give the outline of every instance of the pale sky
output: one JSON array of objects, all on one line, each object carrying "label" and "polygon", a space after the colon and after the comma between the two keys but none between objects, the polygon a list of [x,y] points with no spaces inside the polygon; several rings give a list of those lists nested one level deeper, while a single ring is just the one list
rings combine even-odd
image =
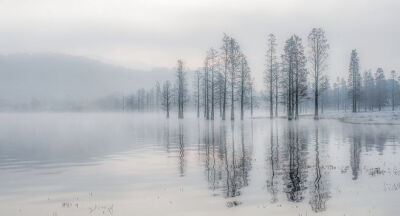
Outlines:
[{"label": "pale sky", "polygon": [[331,48],[327,73],[332,77],[347,75],[347,71],[351,49],[359,49],[361,71],[368,69],[376,70],[380,65],[385,71],[387,76],[392,68],[400,72],[400,1],[395,0],[187,0],[0,0],[0,54],[49,52],[85,56],[114,64],[133,68],[174,67],[178,58],[182,58],[191,70],[201,66],[206,51],[211,47],[219,48],[224,31],[237,39],[248,59],[259,90],[263,87],[264,58],[266,47],[266,36],[271,32],[277,36],[280,53],[284,41],[292,34],[297,34],[303,38],[304,45],[307,45],[307,34],[314,27],[321,27],[325,29]]}]

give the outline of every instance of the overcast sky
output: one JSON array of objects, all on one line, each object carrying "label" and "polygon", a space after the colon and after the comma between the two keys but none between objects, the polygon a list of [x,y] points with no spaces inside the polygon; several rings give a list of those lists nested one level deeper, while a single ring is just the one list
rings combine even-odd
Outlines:
[{"label": "overcast sky", "polygon": [[212,47],[219,48],[224,31],[237,39],[248,58],[259,89],[261,87],[267,34],[274,33],[277,37],[280,51],[285,40],[292,34],[298,34],[306,45],[308,32],[314,27],[324,27],[331,47],[328,72],[331,77],[347,75],[347,71],[351,49],[359,49],[361,72],[369,68],[375,71],[378,66],[383,67],[387,76],[390,70],[395,69],[400,72],[400,1],[396,0],[0,0],[0,54],[53,52],[84,56],[119,65],[135,68],[174,67],[178,58],[183,58],[190,70],[201,66],[206,50]]}]

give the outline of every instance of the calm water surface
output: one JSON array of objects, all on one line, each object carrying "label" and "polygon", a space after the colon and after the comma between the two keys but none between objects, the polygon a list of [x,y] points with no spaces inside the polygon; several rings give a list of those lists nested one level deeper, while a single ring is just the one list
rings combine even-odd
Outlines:
[{"label": "calm water surface", "polygon": [[335,120],[321,120],[317,122],[307,119],[289,123],[283,119],[259,119],[231,122],[209,122],[189,117],[181,122],[175,119],[166,120],[159,114],[75,113],[50,113],[15,114],[0,114],[0,215],[159,215],[357,215],[398,215],[400,196],[400,127],[345,124]]}]

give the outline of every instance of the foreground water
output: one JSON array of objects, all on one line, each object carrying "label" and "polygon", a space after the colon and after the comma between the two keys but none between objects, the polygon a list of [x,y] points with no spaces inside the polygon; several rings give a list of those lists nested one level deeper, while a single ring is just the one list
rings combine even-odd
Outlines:
[{"label": "foreground water", "polygon": [[45,113],[30,114],[0,114],[0,215],[159,215],[368,215],[397,215],[400,210],[400,158],[398,151],[400,144],[400,127],[345,124],[335,120],[321,120],[317,122],[305,119],[289,123],[283,119],[259,119],[231,122],[209,122],[189,117],[181,122],[171,118],[169,122],[157,114]]}]

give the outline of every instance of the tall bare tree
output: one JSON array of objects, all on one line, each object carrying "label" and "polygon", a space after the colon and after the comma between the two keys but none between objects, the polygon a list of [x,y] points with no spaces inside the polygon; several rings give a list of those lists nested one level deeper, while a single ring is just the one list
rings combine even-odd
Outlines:
[{"label": "tall bare tree", "polygon": [[349,88],[349,94],[351,95],[352,103],[352,112],[357,112],[357,105],[359,97],[361,84],[360,81],[359,64],[359,59],[358,55],[357,50],[352,50],[351,55],[349,70],[349,80],[348,84]]},{"label": "tall bare tree", "polygon": [[166,111],[166,117],[169,118],[170,107],[172,100],[171,84],[170,81],[166,81],[163,85],[162,97],[162,101],[161,106],[162,104],[162,109]]},{"label": "tall bare tree", "polygon": [[204,61],[204,66],[203,83],[203,90],[204,106],[204,117],[208,120],[210,115],[209,104],[209,60],[208,56],[207,56]]},{"label": "tall bare tree", "polygon": [[308,72],[306,68],[306,58],[304,52],[304,47],[303,47],[301,38],[296,35],[293,36],[294,46],[295,46],[293,51],[294,59],[294,64],[295,86],[295,118],[298,119],[299,115],[299,110],[300,100],[307,95],[307,76]]},{"label": "tall bare tree", "polygon": [[161,95],[162,95],[161,91],[161,87],[159,82],[157,80],[156,85],[156,111],[159,111],[161,103]]},{"label": "tall bare tree", "polygon": [[250,105],[251,117],[253,117],[253,105],[254,107],[253,94],[254,83],[253,79],[250,81]]},{"label": "tall bare tree", "polygon": [[250,69],[248,65],[246,57],[243,54],[241,58],[241,63],[240,68],[241,66],[240,72],[238,76],[239,80],[239,86],[240,106],[240,117],[242,121],[244,117],[244,107],[247,101],[248,96],[250,92],[251,86],[251,78]]},{"label": "tall bare tree", "polygon": [[275,102],[275,117],[278,117],[278,113],[279,95],[279,85],[281,77],[281,73],[280,75],[281,70],[280,66],[281,64],[277,62],[276,65],[274,81],[274,85],[275,91],[274,90]]},{"label": "tall bare tree", "polygon": [[240,66],[242,54],[240,50],[239,44],[237,42],[234,38],[230,38],[229,45],[229,53],[228,57],[229,61],[229,70],[230,86],[231,96],[230,94],[231,104],[231,120],[235,120],[235,91],[238,73]]},{"label": "tall bare tree", "polygon": [[216,87],[217,77],[216,77],[218,72],[217,70],[219,62],[218,61],[218,54],[216,50],[212,48],[207,52],[208,65],[209,69],[208,70],[210,74],[211,77],[209,78],[211,94],[210,93],[211,111],[211,120],[214,120],[215,116],[215,103],[216,105],[215,97],[216,97],[215,93]]},{"label": "tall bare tree", "polygon": [[[269,34],[268,37],[267,47],[266,62],[266,67],[265,81],[269,90],[269,95],[268,95],[270,110],[270,118],[273,118],[274,102],[274,97],[276,94],[276,88],[274,88],[275,82],[277,78],[277,67],[276,46],[276,38],[274,34]],[[277,100],[275,100],[275,103],[277,103]]]},{"label": "tall bare tree", "polygon": [[287,103],[287,116],[288,120],[297,119],[299,114],[299,108],[300,100],[306,95],[307,85],[306,86],[307,78],[307,71],[305,67],[306,63],[306,59],[304,55],[304,49],[302,44],[302,40],[297,35],[293,35],[286,41],[284,49],[284,53],[282,56],[282,69],[285,76],[282,80],[283,88],[285,88],[286,94],[285,98]]},{"label": "tall bare tree", "polygon": [[317,119],[319,118],[318,113],[318,109],[319,101],[318,103],[319,95],[319,82],[322,77],[322,73],[327,66],[326,62],[328,55],[329,45],[325,36],[325,31],[321,28],[313,28],[308,37],[309,47],[310,51],[309,55],[309,59],[313,73],[314,83],[314,118]]},{"label": "tall bare tree", "polygon": [[364,100],[364,105],[366,109],[368,108],[371,112],[374,108],[374,104],[375,86],[375,81],[371,70],[366,70],[368,71],[365,71],[363,79],[363,94],[365,95]]},{"label": "tall bare tree", "polygon": [[376,101],[378,108],[378,109],[380,112],[382,108],[385,104],[386,106],[387,99],[387,95],[386,82],[384,73],[383,69],[379,67],[377,70],[375,74],[376,92]]},{"label": "tall bare tree", "polygon": [[184,64],[182,60],[178,60],[177,63],[177,78],[176,82],[177,92],[176,97],[177,95],[178,114],[178,118],[180,119],[184,118],[184,105],[186,101],[186,93],[187,95],[186,88],[186,80],[184,68]]},{"label": "tall bare tree", "polygon": [[201,74],[199,70],[196,70],[194,76],[194,84],[195,88],[194,95],[196,108],[197,114],[197,118],[201,117],[200,116],[200,90]]},{"label": "tall bare tree", "polygon": [[226,118],[226,113],[227,93],[227,84],[228,78],[229,60],[229,56],[230,48],[229,50],[230,42],[230,38],[228,35],[224,34],[222,41],[221,54],[220,52],[221,57],[223,70],[222,75],[222,89],[221,87],[222,93],[222,120],[225,120]]},{"label": "tall bare tree", "polygon": [[391,72],[391,97],[392,111],[394,111],[395,107],[395,103],[396,87],[396,72],[397,71],[393,70]]}]

